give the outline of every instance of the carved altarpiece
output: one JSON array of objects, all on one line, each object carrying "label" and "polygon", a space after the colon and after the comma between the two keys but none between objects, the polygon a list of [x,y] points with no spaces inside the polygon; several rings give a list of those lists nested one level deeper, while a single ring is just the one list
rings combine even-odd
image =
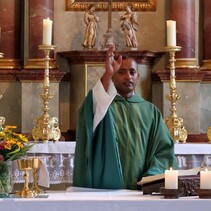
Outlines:
[{"label": "carved altarpiece", "polygon": [[[115,11],[121,11],[125,10],[126,5],[129,3],[133,5],[133,10],[138,11],[156,11],[156,0],[132,0],[134,1],[126,0],[123,1],[119,0],[113,0],[112,3],[112,10]],[[93,1],[83,0],[65,0],[66,2],[66,10],[69,11],[83,11],[87,9],[88,7],[88,5],[95,3],[96,5],[96,10],[99,11],[107,11],[108,9],[108,1],[106,0],[97,0]]]}]

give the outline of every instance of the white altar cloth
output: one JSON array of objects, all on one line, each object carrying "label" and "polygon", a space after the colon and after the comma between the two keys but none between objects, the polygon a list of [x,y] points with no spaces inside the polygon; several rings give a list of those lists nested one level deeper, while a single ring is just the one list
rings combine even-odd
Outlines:
[{"label": "white altar cloth", "polygon": [[185,144],[178,143],[180,144],[175,144],[175,153],[176,155],[181,154],[185,155],[192,154],[190,155],[208,154],[206,155],[210,154],[211,156],[211,144],[205,143],[183,143]]},{"label": "white altar cloth", "polygon": [[61,142],[63,141],[56,142],[54,143],[49,141],[48,143],[35,143],[35,144],[29,151],[29,153],[38,153],[55,154],[74,154],[75,148],[75,142]]},{"label": "white altar cloth", "polygon": [[[35,153],[60,154],[74,154],[75,148],[75,142],[71,142],[67,141],[66,142],[58,141],[60,142],[52,143],[54,142],[42,143],[37,143],[30,149],[29,153]],[[187,143],[181,144],[183,143],[177,143],[179,144],[175,144],[175,154],[186,154],[184,155],[191,154],[211,154],[211,144],[205,143]]]},{"label": "white altar cloth", "polygon": [[181,169],[188,169],[193,168],[204,165],[211,166],[211,144],[207,143],[183,143],[185,144],[178,143],[180,144],[175,144],[175,153],[180,170]]},{"label": "white altar cloth", "polygon": [[[48,143],[37,143],[35,142],[33,147],[31,148],[27,154],[29,156],[35,156],[39,157],[40,156],[42,157],[46,156],[47,158],[43,160],[43,164],[47,167],[46,168],[49,173],[49,183],[51,184],[72,183],[73,169],[73,165],[75,146],[75,142],[56,142],[54,143],[49,141]],[[23,173],[25,172],[18,170],[16,162],[13,162],[13,171],[14,179],[15,183],[22,183],[24,182]],[[32,172],[29,172],[29,182],[32,182]]]},{"label": "white altar cloth", "polygon": [[[67,141],[65,142],[60,141],[55,143],[51,142],[45,143],[36,143],[29,152],[28,155],[37,156],[49,156],[45,163],[46,167],[49,172],[50,184],[72,183],[73,170],[74,166],[74,162],[75,142],[69,142]],[[180,169],[188,169],[200,166],[205,165],[211,166],[211,144],[205,143],[185,143],[183,144],[179,143],[175,145],[175,154],[177,158],[178,164]],[[14,167],[15,183],[23,183],[23,172],[19,172],[17,169],[17,166]]]},{"label": "white altar cloth", "polygon": [[161,196],[143,195],[142,192],[138,191],[120,190],[108,191],[100,190],[102,191],[84,192],[53,192],[47,193],[48,198],[21,198],[23,199],[18,198],[0,199],[0,211],[8,210],[23,211],[36,211],[40,210],[49,211],[90,211],[138,211],[136,210],[145,211],[150,211],[154,210],[159,211],[191,211],[207,211],[211,209],[211,199],[199,199],[198,196],[190,197],[182,197],[178,199],[165,199]]}]

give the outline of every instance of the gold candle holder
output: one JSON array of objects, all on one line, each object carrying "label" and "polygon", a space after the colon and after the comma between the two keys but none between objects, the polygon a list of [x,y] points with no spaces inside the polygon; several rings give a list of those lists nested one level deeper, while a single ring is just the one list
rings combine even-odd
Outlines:
[{"label": "gold candle holder", "polygon": [[181,47],[179,46],[166,46],[164,50],[168,52],[169,52],[170,57],[169,61],[170,65],[170,77],[169,86],[170,92],[168,96],[167,94],[167,99],[170,101],[171,105],[170,112],[170,116],[166,118],[165,117],[165,122],[174,141],[176,143],[180,142],[185,143],[187,138],[187,132],[183,124],[183,118],[179,117],[181,118],[178,117],[176,111],[177,111],[176,104],[176,100],[177,102],[180,98],[180,95],[176,94],[176,86],[175,67],[175,63],[176,59],[175,58],[175,54],[176,52],[181,50]]},{"label": "gold candle holder", "polygon": [[31,158],[25,158],[23,159],[17,160],[18,168],[20,171],[24,171],[24,176],[23,174],[24,180],[24,188],[20,191],[19,191],[15,194],[19,197],[24,198],[32,198],[36,196],[37,194],[31,190],[30,190],[28,185],[29,181],[28,182],[29,177],[27,171],[31,171],[32,169],[32,165],[33,163]]},{"label": "gold candle holder", "polygon": [[48,112],[49,110],[48,103],[49,105],[49,100],[53,98],[54,94],[49,92],[50,87],[49,72],[49,64],[50,56],[49,58],[50,51],[55,49],[55,45],[40,45],[39,48],[40,49],[44,51],[45,55],[44,59],[45,63],[45,69],[43,85],[43,94],[41,94],[41,97],[43,101],[43,114],[41,117],[35,118],[34,122],[35,126],[32,131],[32,135],[35,141],[36,140],[42,140],[43,142],[47,142],[50,140],[57,141],[61,138],[61,133],[58,124],[58,118],[54,117],[51,118]]}]

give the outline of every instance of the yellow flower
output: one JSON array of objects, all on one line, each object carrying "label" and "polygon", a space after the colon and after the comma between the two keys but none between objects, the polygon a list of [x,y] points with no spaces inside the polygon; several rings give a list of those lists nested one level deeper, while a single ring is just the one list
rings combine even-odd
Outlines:
[{"label": "yellow flower", "polygon": [[15,139],[9,138],[7,141],[7,143],[12,144],[10,145],[16,144],[17,140]]},{"label": "yellow flower", "polygon": [[4,146],[6,149],[11,150],[12,147],[10,143],[8,142],[6,142]]},{"label": "yellow flower", "polygon": [[30,144],[30,145],[25,144],[28,140],[28,139],[25,135],[14,132],[13,131],[12,129],[18,128],[16,126],[12,126],[8,125],[10,126],[5,126],[5,128],[1,127],[0,130],[0,148],[1,146],[0,156],[1,156],[3,160],[15,160],[20,158],[26,154],[29,149],[34,145]]},{"label": "yellow flower", "polygon": [[21,141],[27,142],[28,140],[25,135],[16,133],[13,134],[16,136],[20,139],[21,139]]},{"label": "yellow flower", "polygon": [[16,129],[18,127],[16,126],[7,125],[4,129],[5,130],[9,130]]},{"label": "yellow flower", "polygon": [[5,134],[2,130],[0,133],[0,138],[5,136]]}]

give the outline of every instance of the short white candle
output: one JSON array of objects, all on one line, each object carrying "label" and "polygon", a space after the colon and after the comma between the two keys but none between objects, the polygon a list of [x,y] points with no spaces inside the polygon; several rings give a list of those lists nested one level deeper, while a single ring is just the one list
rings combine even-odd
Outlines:
[{"label": "short white candle", "polygon": [[52,26],[53,20],[52,22],[49,18],[47,19],[43,19],[43,45],[51,45],[52,41]]},{"label": "short white candle", "polygon": [[171,20],[167,20],[167,46],[176,46],[176,21]]},{"label": "short white candle", "polygon": [[178,170],[172,170],[172,168],[169,169],[171,170],[165,170],[165,189],[178,189]]},{"label": "short white candle", "polygon": [[211,189],[211,171],[208,171],[206,168],[204,171],[200,171],[200,189]]}]

